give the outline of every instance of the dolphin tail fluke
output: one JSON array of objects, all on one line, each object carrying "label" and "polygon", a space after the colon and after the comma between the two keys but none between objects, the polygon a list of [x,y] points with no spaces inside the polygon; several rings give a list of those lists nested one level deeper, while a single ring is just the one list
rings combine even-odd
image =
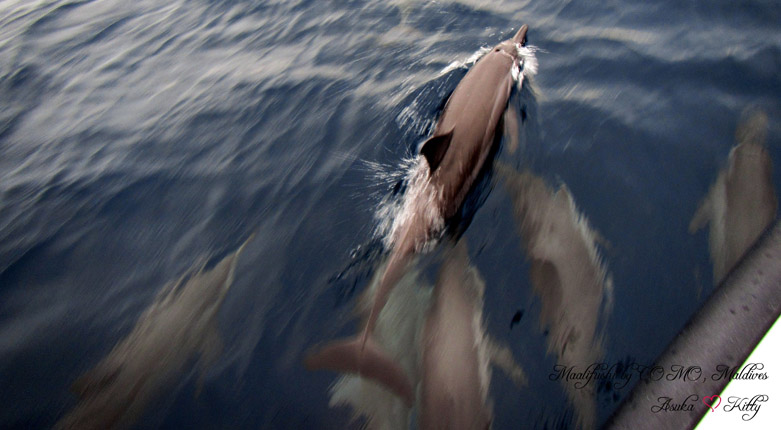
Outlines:
[{"label": "dolphin tail fluke", "polygon": [[310,370],[319,370],[323,369],[355,374],[378,382],[403,400],[409,408],[414,403],[414,396],[412,386],[408,377],[402,368],[385,353],[370,337],[366,339],[361,336],[333,342],[306,358],[304,363],[306,368]]}]

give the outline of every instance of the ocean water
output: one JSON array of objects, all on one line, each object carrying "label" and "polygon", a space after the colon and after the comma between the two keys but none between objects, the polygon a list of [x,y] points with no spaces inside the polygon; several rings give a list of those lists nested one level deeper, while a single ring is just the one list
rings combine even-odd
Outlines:
[{"label": "ocean water", "polygon": [[[690,220],[727,162],[740,125],[753,115],[765,115],[761,133],[773,166],[771,186],[781,191],[781,9],[775,1],[683,1],[297,1],[4,1],[0,3],[0,428],[50,428],[80,404],[75,381],[93,369],[145,321],[156,321],[149,311],[184,274],[207,291],[176,310],[182,314],[156,345],[143,332],[118,368],[130,372],[134,356],[146,359],[137,378],[117,388],[141,399],[126,424],[138,428],[359,428],[348,407],[329,407],[329,390],[338,375],[304,370],[301,359],[313,345],[356,332],[355,303],[386,255],[378,230],[385,221],[379,208],[404,194],[404,162],[427,137],[446,98],[466,72],[470,55],[510,37],[523,24],[529,25],[528,42],[537,48],[538,71],[511,100],[520,121],[518,150],[512,151],[505,138],[494,163],[532,172],[554,189],[564,184],[582,216],[597,234],[600,259],[613,284],[604,318],[604,362],[652,362],[714,289],[707,231],[689,232]],[[547,347],[548,330],[540,324],[541,300],[530,284],[530,265],[513,211],[513,201],[500,176],[489,173],[470,197],[471,222],[461,225],[472,263],[485,283],[483,318],[486,332],[507,346],[530,379],[520,390],[498,371],[491,382],[495,428],[571,428],[574,411],[561,384],[548,379],[557,360]],[[596,401],[597,422],[604,422],[630,390],[600,389]],[[213,280],[196,269],[217,267],[245,242],[230,277]],[[172,360],[165,339],[180,352],[176,367],[162,374],[144,370]],[[421,270],[433,280],[438,264],[432,257]],[[115,373],[108,372],[96,386],[111,386]]]}]

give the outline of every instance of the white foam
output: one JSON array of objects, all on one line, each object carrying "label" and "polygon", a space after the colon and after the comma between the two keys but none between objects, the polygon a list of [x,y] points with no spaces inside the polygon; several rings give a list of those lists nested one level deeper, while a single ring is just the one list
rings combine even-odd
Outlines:
[{"label": "white foam", "polygon": [[519,63],[517,67],[514,66],[512,71],[513,77],[519,90],[522,86],[524,79],[536,75],[538,68],[538,62],[536,57],[537,47],[533,46],[522,46],[519,44],[515,44],[519,59]]},{"label": "white foam", "polygon": [[459,61],[454,61],[444,68],[439,72],[439,76],[446,74],[453,70],[460,68],[466,68],[471,65],[475,63],[487,53],[491,51],[492,47],[482,47],[467,58],[463,60]]},{"label": "white foam", "polygon": [[[387,249],[391,249],[399,238],[405,226],[410,222],[421,222],[429,227],[429,231],[438,232],[444,227],[444,221],[440,212],[441,191],[433,186],[430,181],[428,164],[423,157],[418,156],[411,159],[405,159],[402,164],[407,188],[401,200],[390,196],[381,203],[375,213],[375,217],[378,222],[376,233],[382,240]],[[417,215],[420,219],[412,220]]]},{"label": "white foam", "polygon": [[521,58],[523,74],[527,77],[536,75],[538,70],[538,61],[536,57],[536,53],[540,50],[535,46],[531,45],[521,46],[518,44],[516,44],[516,48],[519,56]]}]

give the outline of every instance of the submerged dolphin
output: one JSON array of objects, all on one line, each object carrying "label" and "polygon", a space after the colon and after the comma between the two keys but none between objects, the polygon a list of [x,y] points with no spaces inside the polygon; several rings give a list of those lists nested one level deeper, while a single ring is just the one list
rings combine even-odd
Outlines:
[{"label": "submerged dolphin", "polygon": [[[389,296],[385,309],[380,314],[373,335],[374,341],[404,368],[415,386],[421,387],[416,407],[417,412],[413,414],[400,398],[373,381],[351,374],[341,376],[331,389],[330,406],[345,405],[351,407],[354,419],[365,417],[365,428],[378,430],[407,428],[414,414],[418,420],[418,428],[484,429],[492,416],[489,388],[492,376],[491,365],[498,367],[520,388],[526,384],[526,377],[509,348],[492,339],[483,322],[483,315],[485,283],[478,271],[469,261],[465,241],[461,239],[454,249],[446,251],[446,258],[440,269],[436,284],[432,289],[416,269],[408,270]],[[364,296],[370,300],[379,280],[372,281]],[[370,305],[359,299],[358,312],[368,312]]]},{"label": "submerged dolphin", "polygon": [[709,241],[711,258],[713,262],[713,283],[718,284],[739,260],[767,227],[775,219],[778,204],[772,180],[772,161],[765,143],[765,137],[767,125],[767,116],[763,111],[747,112],[748,117],[741,122],[736,132],[737,145],[730,152],[727,166],[720,172],[716,181],[694,215],[689,227],[689,232],[694,233],[706,224],[710,223]]},{"label": "submerged dolphin", "polygon": [[[387,304],[379,316],[371,340],[401,367],[414,387],[420,382],[420,366],[421,362],[420,335],[429,307],[432,289],[422,276],[418,268],[412,267],[400,280],[389,296]],[[373,380],[349,373],[340,376],[330,390],[329,406],[348,406],[352,411],[352,419],[363,421],[362,428],[374,430],[387,430],[409,428],[411,409],[404,400]],[[356,313],[367,319],[372,304],[373,294],[377,287],[382,273],[376,273],[356,304]]]},{"label": "submerged dolphin", "polygon": [[216,323],[217,314],[233,281],[238,258],[254,234],[236,250],[207,271],[202,268],[163,288],[149,308],[141,315],[129,335],[116,345],[102,361],[73,384],[73,389],[80,396],[81,402],[55,425],[56,429],[112,429],[132,427],[141,416],[149,403],[156,398],[182,374],[196,356],[202,373],[197,386],[200,390],[204,372],[218,356],[221,342]]},{"label": "submerged dolphin", "polygon": [[438,121],[433,134],[421,147],[418,161],[425,157],[426,163],[418,162],[419,169],[405,197],[402,215],[396,222],[391,233],[392,249],[386,269],[374,294],[373,304],[362,335],[355,338],[332,343],[306,359],[305,364],[310,369],[328,369],[357,374],[379,381],[411,405],[414,397],[412,385],[402,369],[377,346],[371,337],[378,316],[387,301],[390,292],[403,275],[412,258],[428,241],[442,230],[445,220],[453,218],[457,214],[491,151],[502,116],[507,106],[511,91],[521,67],[520,47],[525,45],[528,27],[524,24],[513,38],[500,43],[476,63],[465,76],[449,98]]},{"label": "submerged dolphin", "polygon": [[469,263],[466,246],[462,240],[450,253],[441,270],[432,294],[432,303],[427,315],[422,335],[422,373],[419,424],[419,429],[490,429],[493,415],[489,394],[491,375],[490,363],[498,365],[520,386],[526,385],[526,376],[513,359],[510,350],[490,340],[483,325],[483,300],[485,285],[476,269]]},{"label": "submerged dolphin", "polygon": [[[643,384],[639,382],[603,428],[613,430],[638,430],[693,429],[710,409],[702,399],[721,393],[736,373],[742,373],[748,357],[781,315],[781,226],[781,222],[775,222],[746,253],[715,290],[702,307],[687,323],[654,364],[655,369],[674,369],[684,363],[696,363],[696,368],[703,370],[703,380],[695,383],[689,378],[645,378]],[[691,407],[675,411],[653,412],[666,398],[678,404],[693,396],[688,403]],[[732,422],[741,422],[736,416]]]},{"label": "submerged dolphin", "polygon": [[[530,275],[532,286],[541,303],[540,323],[551,331],[547,338],[548,352],[556,354],[557,364],[580,372],[603,357],[603,342],[599,327],[600,320],[606,316],[612,296],[612,281],[596,247],[599,236],[588,224],[586,217],[577,210],[573,197],[564,184],[557,190],[551,189],[542,178],[528,171],[520,172],[498,162],[496,168],[511,198],[524,249],[530,262]],[[593,385],[578,387],[571,383],[565,383],[566,393],[576,412],[576,427],[586,429],[595,428],[597,423],[595,389]]]}]

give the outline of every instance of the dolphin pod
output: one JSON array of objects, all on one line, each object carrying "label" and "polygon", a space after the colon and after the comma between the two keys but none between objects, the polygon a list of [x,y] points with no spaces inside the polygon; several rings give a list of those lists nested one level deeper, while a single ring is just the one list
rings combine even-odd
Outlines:
[{"label": "dolphin pod", "polygon": [[155,399],[183,373],[192,359],[197,356],[201,374],[198,384],[199,390],[205,370],[216,360],[221,348],[221,340],[216,323],[216,316],[233,281],[238,258],[254,234],[235,251],[227,256],[208,271],[202,267],[167,285],[139,318],[131,332],[111,350],[109,354],[92,369],[75,381],[72,388],[80,397],[80,402],[55,425],[55,429],[109,429],[130,428],[141,416],[149,403]]},{"label": "dolphin pod", "polygon": [[372,306],[362,334],[350,339],[333,342],[305,358],[305,366],[311,370],[324,369],[357,374],[378,381],[403,399],[409,405],[413,405],[414,393],[413,386],[402,368],[387,355],[372,338],[374,327],[392,289],[401,278],[414,255],[443,230],[445,220],[452,219],[458,212],[491,152],[500,122],[521,66],[520,48],[525,45],[528,27],[524,24],[512,38],[497,45],[474,65],[461,81],[447,101],[432,136],[422,144],[418,155],[417,172],[404,198],[402,214],[394,223],[390,236],[392,246],[389,260],[379,284],[374,293]]}]

